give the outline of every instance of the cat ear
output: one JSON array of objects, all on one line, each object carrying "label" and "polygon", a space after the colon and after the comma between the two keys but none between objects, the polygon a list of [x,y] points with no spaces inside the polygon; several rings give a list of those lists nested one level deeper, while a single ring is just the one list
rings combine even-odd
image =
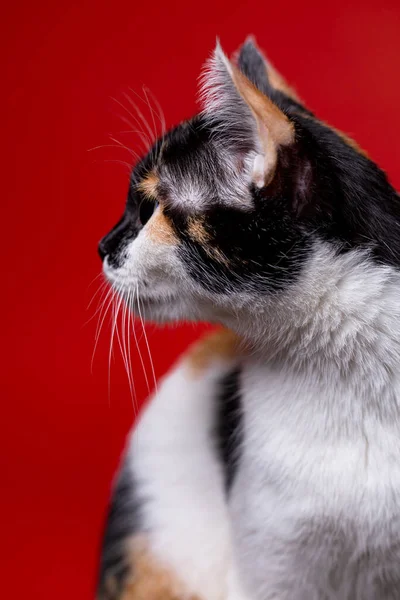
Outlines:
[{"label": "cat ear", "polygon": [[252,170],[252,179],[257,187],[262,188],[270,182],[274,174],[277,160],[277,152],[280,145],[291,145],[294,141],[294,127],[288,118],[269,97],[262,93],[226,56],[218,44],[203,76],[203,84],[202,95],[204,106],[204,114],[215,127],[216,132],[220,131],[224,138],[238,152],[255,152]]},{"label": "cat ear", "polygon": [[249,36],[244,43],[235,54],[236,60],[239,68],[252,82],[257,87],[265,94],[274,99],[275,91],[283,94],[287,99],[292,101],[297,104],[303,104],[295,91],[275,68],[258,47],[253,36]]}]

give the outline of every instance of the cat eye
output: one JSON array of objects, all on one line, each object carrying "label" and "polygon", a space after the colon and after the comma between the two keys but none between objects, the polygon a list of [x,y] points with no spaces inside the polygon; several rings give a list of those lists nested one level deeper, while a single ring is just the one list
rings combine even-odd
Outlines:
[{"label": "cat eye", "polygon": [[140,223],[144,226],[148,222],[158,205],[158,203],[145,198],[141,202],[139,208],[139,217]]}]

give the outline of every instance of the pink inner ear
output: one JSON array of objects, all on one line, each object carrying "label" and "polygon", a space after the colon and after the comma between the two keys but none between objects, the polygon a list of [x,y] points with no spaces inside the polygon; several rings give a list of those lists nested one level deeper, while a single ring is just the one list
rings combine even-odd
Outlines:
[{"label": "pink inner ear", "polygon": [[265,156],[261,154],[257,154],[254,160],[253,166],[252,177],[254,183],[257,187],[261,189],[265,184]]},{"label": "pink inner ear", "polygon": [[235,170],[240,173],[244,171],[245,169],[246,164],[245,162],[246,156],[244,153],[240,153],[234,157],[234,162]]}]

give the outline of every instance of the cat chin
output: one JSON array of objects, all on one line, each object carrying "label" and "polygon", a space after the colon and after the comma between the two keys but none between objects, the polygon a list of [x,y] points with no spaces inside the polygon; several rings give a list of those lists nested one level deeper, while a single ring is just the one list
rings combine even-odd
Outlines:
[{"label": "cat chin", "polygon": [[158,324],[164,324],[178,322],[185,320],[199,320],[194,315],[190,316],[184,306],[182,301],[174,298],[162,299],[145,298],[141,297],[139,301],[130,302],[129,307],[132,313],[138,318],[146,322],[152,322]]}]

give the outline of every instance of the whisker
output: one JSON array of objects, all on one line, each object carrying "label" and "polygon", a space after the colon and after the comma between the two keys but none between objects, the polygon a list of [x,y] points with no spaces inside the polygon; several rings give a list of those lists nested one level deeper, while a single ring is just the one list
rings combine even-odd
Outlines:
[{"label": "whisker", "polygon": [[89,303],[86,308],[86,310],[89,310],[90,307],[93,303],[96,297],[100,294],[100,300],[107,286],[107,281],[103,280],[100,284],[98,288],[94,293]]},{"label": "whisker", "polygon": [[142,85],[142,89],[146,99],[146,103],[150,111],[151,116],[153,125],[153,135],[154,139],[157,139],[157,129],[154,117],[154,111],[148,99],[148,98],[145,87],[143,86]]},{"label": "whisker", "polygon": [[132,291],[129,289],[128,296],[126,305],[127,307],[126,315],[127,319],[127,333],[128,347],[127,345],[128,353],[128,358],[130,374],[131,380],[133,385],[134,397],[132,399],[132,403],[134,410],[134,414],[137,415],[137,402],[136,391],[134,383],[134,379],[132,370],[131,347],[131,336],[130,332],[131,322],[130,303]]},{"label": "whisker", "polygon": [[103,271],[101,270],[92,280],[89,284],[87,289],[89,290],[90,288],[94,283],[98,279],[103,276]]},{"label": "whisker", "polygon": [[115,138],[111,136],[109,136],[111,141],[115,142],[116,146],[116,147],[121,148],[127,151],[136,159],[140,158],[139,157],[138,153],[131,149],[127,146]]},{"label": "whisker", "polygon": [[[141,123],[139,119],[134,115],[132,113],[128,108],[115,98],[111,98],[122,108],[123,108],[139,127],[140,127]],[[147,147],[151,147],[151,138],[152,134],[150,129],[150,137],[147,135],[145,131],[142,131],[142,134],[147,141]],[[135,105],[132,102],[127,94],[124,94],[124,95],[128,101],[132,104],[136,111]],[[146,128],[147,130],[148,128],[148,124]]]},{"label": "whisker", "polygon": [[[101,331],[107,314],[113,302],[115,295],[115,291],[111,286],[108,292],[102,303],[101,311],[100,312],[97,326],[95,336],[95,342],[91,362],[91,374],[93,371],[94,359]],[[106,304],[108,300],[108,303],[103,313],[103,309]]]},{"label": "whisker", "polygon": [[[88,318],[86,322],[84,323],[83,327],[86,327],[101,311],[103,307],[103,301],[108,293],[107,281],[105,284],[102,288],[102,289],[98,302],[96,309],[92,315],[92,316]],[[91,300],[91,304],[93,302],[94,298]],[[89,307],[89,305],[87,309],[88,311]],[[96,294],[98,293],[97,291]],[[96,330],[97,332],[97,327]]]},{"label": "whisker", "polygon": [[[113,346],[115,334],[117,327],[117,321],[118,315],[121,305],[123,298],[120,294],[119,300],[116,307],[113,304],[112,321],[112,328],[111,332],[109,353],[108,360],[108,388],[109,400],[111,393],[111,362]],[[117,295],[121,291],[120,288],[117,291]],[[119,335],[117,329],[117,336]]]},{"label": "whisker", "polygon": [[[147,108],[151,111],[152,115],[155,114],[160,122],[162,129],[162,135],[165,135],[166,125],[164,115],[160,105],[155,96],[147,86],[143,85],[142,88],[145,97],[144,99],[141,95],[131,88],[129,88],[130,92],[136,96],[141,102],[145,104]],[[158,112],[155,111],[149,100],[148,95],[150,95],[158,111]],[[155,126],[155,134],[157,137],[157,129]]]},{"label": "whisker", "polygon": [[[110,285],[107,293],[102,303],[102,307],[106,305],[104,304],[109,300],[106,310],[106,311],[109,309],[112,302],[113,296],[115,292],[114,288]],[[96,336],[99,332],[100,327],[101,328],[102,323],[100,323],[100,316],[99,319],[98,325],[96,329]],[[104,316],[105,318],[105,313]]]},{"label": "whisker", "polygon": [[[123,94],[124,96],[129,103],[133,108],[137,114],[140,120],[143,124],[149,136],[149,140],[154,140],[154,133],[151,128],[147,120],[144,116],[142,112],[137,105],[128,94],[124,93]],[[137,95],[131,88],[129,88],[131,92]]]},{"label": "whisker", "polygon": [[146,94],[146,97],[148,92],[150,96],[155,105],[158,112],[156,114],[160,122],[162,129],[162,136],[164,136],[166,131],[166,124],[165,117],[163,111],[159,102],[155,96],[147,86],[143,86],[144,91]]},{"label": "whisker", "polygon": [[127,310],[127,303],[126,298],[124,298],[122,314],[122,340],[124,352],[124,363],[127,375],[130,392],[132,403],[134,398],[134,388],[132,378],[131,365],[128,358],[128,346],[126,322]]},{"label": "whisker", "polygon": [[[122,307],[122,315],[120,311],[116,316],[116,320],[115,337],[116,337],[123,362],[125,370],[128,376],[128,383],[130,391],[131,397],[133,399],[133,394],[130,379],[128,373],[128,367],[126,355],[125,340],[125,336],[123,326],[124,325],[123,320],[123,315],[124,301],[121,305]],[[119,329],[119,319],[121,316],[121,335]]]},{"label": "whisker", "polygon": [[107,148],[120,148],[120,145],[114,144],[102,144],[88,149],[87,151],[90,152],[92,152],[96,150]]},{"label": "whisker", "polygon": [[146,333],[144,324],[140,308],[140,300],[138,292],[138,284],[136,290],[137,291],[138,309],[140,319],[143,331],[145,341],[150,362],[154,384],[155,391],[157,392],[157,383],[155,375],[154,366],[154,365]]},{"label": "whisker", "polygon": [[101,160],[96,160],[92,162],[98,163],[96,162],[109,163],[114,163],[119,164],[123,166],[128,169],[128,174],[129,178],[132,170],[132,165],[125,161],[113,159],[103,159],[100,161]]},{"label": "whisker", "polygon": [[[149,394],[151,390],[147,374],[147,372],[140,347],[139,341],[138,340],[135,325],[134,316],[131,312],[132,328],[133,332],[137,351],[138,353],[141,364],[142,369],[144,376],[148,392]],[[135,294],[137,299],[137,289],[133,288],[133,302],[134,304]]]},{"label": "whisker", "polygon": [[[119,115],[119,117],[123,123],[125,123],[129,128],[129,133],[136,133],[139,137],[143,147],[143,151],[147,153],[150,146],[151,145],[147,135],[141,130],[134,129],[135,123],[133,123],[126,118],[122,115]],[[136,125],[138,124],[136,121]]]}]

